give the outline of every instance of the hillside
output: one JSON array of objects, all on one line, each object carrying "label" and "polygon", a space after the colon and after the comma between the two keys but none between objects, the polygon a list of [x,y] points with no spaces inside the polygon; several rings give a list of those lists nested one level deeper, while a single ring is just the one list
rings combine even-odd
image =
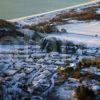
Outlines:
[{"label": "hillside", "polygon": [[5,100],[63,100],[100,100],[100,1],[95,1],[88,3],[73,7],[55,11],[36,16],[26,17],[15,20],[10,21],[0,20],[0,78],[0,99]]}]

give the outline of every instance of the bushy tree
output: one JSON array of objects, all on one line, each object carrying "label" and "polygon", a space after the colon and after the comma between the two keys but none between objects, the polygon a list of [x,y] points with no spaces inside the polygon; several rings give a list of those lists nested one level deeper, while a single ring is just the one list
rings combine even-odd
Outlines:
[{"label": "bushy tree", "polygon": [[75,90],[75,95],[74,95],[77,100],[96,100],[96,97],[94,91],[86,86],[82,85],[80,86],[78,86]]},{"label": "bushy tree", "polygon": [[61,53],[62,52],[61,48],[62,42],[59,40],[57,40],[56,43],[57,48],[57,52]]},{"label": "bushy tree", "polygon": [[40,46],[41,44],[41,50],[44,50],[45,49],[48,42],[48,40],[44,39],[42,40]]},{"label": "bushy tree", "polygon": [[46,50],[48,52],[52,52],[53,51],[61,53],[61,48],[62,42],[60,40],[56,40],[56,38],[52,38],[52,39],[47,40],[49,39],[43,39],[41,42],[41,50]]}]

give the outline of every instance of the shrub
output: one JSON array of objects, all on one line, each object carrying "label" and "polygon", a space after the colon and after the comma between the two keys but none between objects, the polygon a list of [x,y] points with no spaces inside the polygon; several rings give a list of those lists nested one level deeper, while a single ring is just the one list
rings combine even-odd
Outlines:
[{"label": "shrub", "polygon": [[75,91],[74,97],[78,99],[76,100],[96,100],[96,98],[95,94],[93,90],[83,85],[79,86],[75,89],[74,93]]}]

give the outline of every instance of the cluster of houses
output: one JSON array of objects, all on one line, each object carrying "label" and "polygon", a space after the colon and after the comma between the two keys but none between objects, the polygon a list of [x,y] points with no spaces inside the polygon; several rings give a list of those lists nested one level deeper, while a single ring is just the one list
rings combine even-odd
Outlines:
[{"label": "cluster of houses", "polygon": [[[62,70],[60,74],[62,74],[63,77],[63,72],[64,68],[71,67],[75,69],[78,62],[83,58],[94,58],[93,54],[91,53],[93,52],[90,48],[88,51],[89,52],[90,50],[90,54],[88,55],[76,54],[76,53],[72,55],[73,54],[68,54],[62,53],[64,54],[60,54],[57,52],[52,52],[48,53],[44,51],[41,51],[39,44],[33,44],[35,45],[30,45],[22,47],[21,45],[17,47],[14,47],[14,51],[13,48],[9,49],[9,50],[6,49],[5,53],[0,52],[0,83],[2,88],[0,91],[1,92],[5,93],[4,94],[2,98],[8,98],[11,100],[13,100],[14,96],[16,98],[20,98],[20,95],[22,99],[27,99],[27,97],[31,98],[35,97],[38,98],[42,97],[42,94],[50,88],[51,88],[52,84],[52,81],[51,82],[52,77],[55,73],[58,73],[58,69]],[[74,82],[75,80],[74,78],[70,79],[70,78],[67,79],[71,81],[65,86],[69,85],[67,86],[73,87],[71,83],[71,82],[76,84],[77,87],[78,83],[79,82]],[[97,72],[95,68],[90,68],[92,69],[88,69],[88,71],[92,71],[92,73],[97,74]],[[97,90],[100,86],[100,85],[94,85],[94,83],[92,83],[93,89]],[[55,76],[57,77],[52,80],[56,81],[57,81],[58,74]],[[81,71],[82,73],[87,70],[86,69],[82,69]],[[12,53],[15,51],[16,51],[16,53]],[[65,90],[68,91],[68,88]],[[71,88],[72,90],[75,88]],[[96,51],[99,52],[99,51],[100,50]],[[99,72],[98,73],[100,76]],[[66,79],[65,80],[67,83]],[[10,50],[10,54],[9,51]],[[96,81],[95,79],[94,81]]]}]

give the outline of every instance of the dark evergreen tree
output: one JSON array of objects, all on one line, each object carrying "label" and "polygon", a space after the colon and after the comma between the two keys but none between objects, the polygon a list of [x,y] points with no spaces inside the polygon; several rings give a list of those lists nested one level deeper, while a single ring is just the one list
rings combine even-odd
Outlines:
[{"label": "dark evergreen tree", "polygon": [[62,43],[60,40],[57,40],[56,43],[57,48],[57,52],[62,53],[61,47]]}]

